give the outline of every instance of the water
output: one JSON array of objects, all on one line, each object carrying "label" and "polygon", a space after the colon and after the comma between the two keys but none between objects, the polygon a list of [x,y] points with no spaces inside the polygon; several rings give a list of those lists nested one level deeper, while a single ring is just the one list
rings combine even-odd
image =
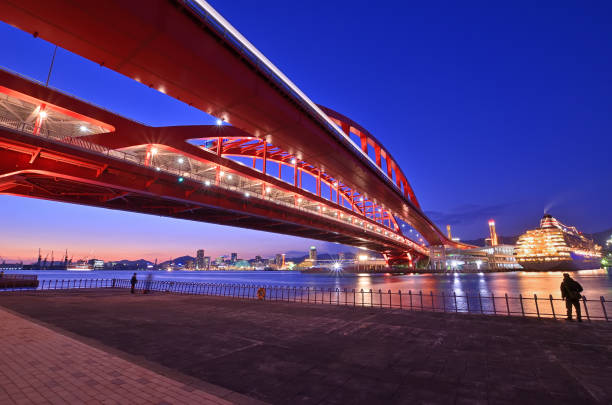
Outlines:
[{"label": "water", "polygon": [[[246,271],[242,272],[216,271],[203,272],[183,271],[154,271],[154,279],[160,281],[178,281],[212,283],[247,284],[278,286],[330,288],[364,290],[401,292],[403,293],[423,291],[427,295],[431,290],[435,294],[441,292],[460,295],[468,295],[502,296],[506,293],[515,297],[521,294],[532,297],[535,293],[540,297],[548,297],[550,293],[555,297],[560,297],[559,286],[562,280],[562,272],[548,272],[534,273],[524,272],[461,274],[426,274],[392,275],[340,274],[342,275],[305,274],[287,271]],[[612,300],[612,273],[606,269],[571,272],[573,278],[583,285],[584,290],[583,294],[592,300],[603,296],[608,300]],[[80,272],[58,271],[7,271],[4,273],[27,274],[36,274],[40,280],[104,279],[110,278],[129,279],[133,271],[102,271]],[[138,271],[138,278],[143,281],[149,272]]]}]

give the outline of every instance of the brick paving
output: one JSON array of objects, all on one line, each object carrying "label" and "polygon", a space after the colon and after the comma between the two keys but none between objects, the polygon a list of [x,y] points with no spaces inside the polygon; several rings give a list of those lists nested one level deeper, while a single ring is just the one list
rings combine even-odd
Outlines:
[{"label": "brick paving", "polygon": [[216,396],[162,375],[37,324],[0,309],[0,404],[182,404],[186,403],[220,405],[233,403]]},{"label": "brick paving", "polygon": [[[83,341],[111,348],[122,358],[140,358],[148,369],[152,363],[202,382],[274,404],[370,404],[384,403],[475,404],[612,403],[612,323],[568,323],[561,321],[345,307],[277,302],[264,302],[218,297],[162,294],[131,295],[125,290],[82,290],[52,294],[33,294],[21,296],[0,295],[0,305],[73,334]],[[57,390],[73,391],[75,382],[84,387],[95,379],[85,371],[71,368],[71,372],[82,372],[86,377],[68,375],[55,386]],[[23,362],[36,361],[48,351],[62,353],[62,345],[51,342],[35,356],[23,356]],[[134,381],[118,374],[110,375],[105,390],[111,390],[123,381]],[[65,367],[60,355],[40,378],[52,378],[50,367]],[[26,333],[19,343],[28,345]],[[32,386],[20,381],[23,389]],[[6,376],[19,370],[5,371]],[[113,364],[120,359],[111,356]]]}]

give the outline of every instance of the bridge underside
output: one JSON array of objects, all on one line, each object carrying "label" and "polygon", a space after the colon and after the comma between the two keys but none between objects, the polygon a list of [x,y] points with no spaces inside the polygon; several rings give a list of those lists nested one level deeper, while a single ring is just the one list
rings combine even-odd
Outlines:
[{"label": "bridge underside", "polygon": [[[46,139],[6,129],[0,129],[0,193],[114,209],[226,225],[303,237],[356,246],[383,253],[388,257],[405,262],[409,261],[405,247],[398,243],[396,247],[382,236],[379,240],[371,233],[356,231],[352,226],[335,223],[289,207],[279,210],[277,204],[258,199],[245,199],[243,193],[214,187],[208,188],[189,179],[178,182],[176,176],[157,172],[151,168],[135,167],[131,164],[65,145],[60,145]],[[412,257],[419,256],[417,252],[411,252]]]}]

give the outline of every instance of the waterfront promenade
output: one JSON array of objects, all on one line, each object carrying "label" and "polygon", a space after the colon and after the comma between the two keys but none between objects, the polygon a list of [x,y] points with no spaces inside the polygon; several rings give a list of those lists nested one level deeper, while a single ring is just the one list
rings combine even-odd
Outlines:
[{"label": "waterfront promenade", "polygon": [[[142,392],[149,394],[165,389],[174,390],[169,398],[157,398],[160,403],[202,403],[189,395],[202,395],[211,401],[242,402],[250,398],[271,403],[439,403],[444,404],[477,403],[611,403],[612,360],[612,326],[603,322],[567,323],[561,321],[391,310],[291,303],[250,301],[220,297],[173,295],[169,294],[131,295],[125,290],[107,289],[0,295],[0,305],[33,321],[23,319],[1,310],[3,334],[13,337],[3,341],[2,362],[15,366],[2,368],[2,396],[18,390],[43,394],[48,391],[44,381],[53,380],[67,392],[96,392],[95,400],[113,402],[112,394],[119,385],[136,397]],[[69,374],[56,373],[55,367],[71,370]],[[123,375],[106,377],[106,373],[115,371]],[[103,384],[94,384],[98,372]],[[100,361],[98,365],[87,363],[90,358]],[[20,384],[11,383],[17,374]]]}]

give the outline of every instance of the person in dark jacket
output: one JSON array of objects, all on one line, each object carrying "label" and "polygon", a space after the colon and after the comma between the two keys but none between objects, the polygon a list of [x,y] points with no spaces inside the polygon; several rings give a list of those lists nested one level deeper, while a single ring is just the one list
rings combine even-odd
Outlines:
[{"label": "person in dark jacket", "polygon": [[575,308],[577,321],[581,323],[581,316],[580,299],[582,298],[581,294],[580,294],[583,290],[582,286],[576,281],[570,277],[569,273],[564,273],[563,276],[564,277],[560,287],[563,300],[565,299],[567,311],[567,320],[572,321],[572,306]]},{"label": "person in dark jacket", "polygon": [[137,273],[134,273],[130,280],[131,286],[131,294],[134,294],[135,292],[135,287],[137,283]]}]

